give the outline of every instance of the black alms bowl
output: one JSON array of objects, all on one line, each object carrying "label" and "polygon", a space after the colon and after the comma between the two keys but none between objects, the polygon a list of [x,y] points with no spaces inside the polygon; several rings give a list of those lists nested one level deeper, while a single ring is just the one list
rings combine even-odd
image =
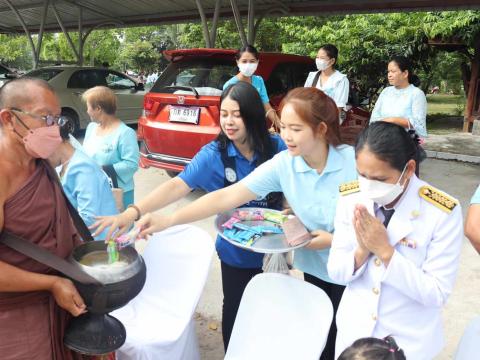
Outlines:
[{"label": "black alms bowl", "polygon": [[[85,284],[73,280],[76,287],[87,306],[89,312],[94,313],[103,314],[108,313],[125,305],[139,293],[145,284],[146,276],[146,269],[145,264],[142,258],[133,247],[126,247],[120,250],[120,258],[122,265],[108,265],[107,245],[102,241],[94,241],[84,243],[75,248],[72,253],[70,259],[71,263],[98,280],[103,285]],[[104,261],[99,262],[93,266],[83,265],[80,261],[88,254],[93,252],[104,253]]]},{"label": "black alms bowl", "polygon": [[[132,246],[120,250],[120,263],[108,264],[107,245],[102,241],[91,241],[83,244],[75,248],[70,257],[70,262],[81,270],[98,280],[100,284],[87,284],[72,280],[87,306],[88,312],[71,320],[64,336],[64,344],[71,349],[82,354],[93,355],[107,354],[116,350],[124,344],[126,337],[126,330],[122,323],[108,313],[125,305],[139,293],[145,284],[146,276],[146,267],[142,258]],[[89,258],[86,265],[85,256]]]}]

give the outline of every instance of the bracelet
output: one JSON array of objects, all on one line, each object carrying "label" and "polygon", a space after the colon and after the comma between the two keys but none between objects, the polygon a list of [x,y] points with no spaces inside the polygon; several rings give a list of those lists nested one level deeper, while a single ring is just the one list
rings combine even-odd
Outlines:
[{"label": "bracelet", "polygon": [[265,115],[265,118],[268,118],[268,114],[272,111],[274,111],[274,109],[272,108],[268,110]]},{"label": "bracelet", "polygon": [[134,221],[138,221],[141,217],[141,212],[138,206],[134,205],[135,204],[131,204],[127,206],[127,210],[128,208],[132,208],[137,212],[137,216]]}]

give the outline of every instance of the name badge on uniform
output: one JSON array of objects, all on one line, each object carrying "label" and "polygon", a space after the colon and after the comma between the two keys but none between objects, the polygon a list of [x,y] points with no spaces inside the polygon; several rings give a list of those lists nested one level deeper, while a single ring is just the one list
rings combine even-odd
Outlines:
[{"label": "name badge on uniform", "polygon": [[233,183],[237,181],[237,177],[236,173],[232,168],[226,167],[225,170],[225,177],[229,182]]}]

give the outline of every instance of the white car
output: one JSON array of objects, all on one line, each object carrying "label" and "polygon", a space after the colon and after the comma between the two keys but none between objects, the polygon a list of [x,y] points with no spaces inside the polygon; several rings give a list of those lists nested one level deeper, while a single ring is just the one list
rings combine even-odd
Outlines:
[{"label": "white car", "polygon": [[81,98],[84,91],[95,86],[106,86],[113,90],[117,96],[117,109],[116,116],[126,123],[137,123],[143,109],[143,99],[145,94],[144,85],[137,82],[130,77],[117,71],[104,68],[85,67],[75,66],[52,66],[36,69],[24,75],[26,76],[40,78],[49,82],[54,88],[59,98],[62,109],[62,115],[68,118],[73,132],[86,128],[90,120],[86,111],[86,107]]}]

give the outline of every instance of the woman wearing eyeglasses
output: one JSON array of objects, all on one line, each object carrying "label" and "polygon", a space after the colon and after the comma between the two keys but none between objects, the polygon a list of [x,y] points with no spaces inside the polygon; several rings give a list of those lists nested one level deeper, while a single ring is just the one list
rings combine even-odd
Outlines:
[{"label": "woman wearing eyeglasses", "polygon": [[134,174],[138,170],[139,154],[139,150],[135,131],[127,126],[119,119],[115,115],[117,105],[117,101],[115,93],[107,87],[97,86],[86,91],[82,96],[87,106],[87,111],[92,121],[87,127],[83,145],[86,153],[102,166],[109,176],[118,179],[118,187],[123,190],[123,206],[126,207],[134,202]]}]

